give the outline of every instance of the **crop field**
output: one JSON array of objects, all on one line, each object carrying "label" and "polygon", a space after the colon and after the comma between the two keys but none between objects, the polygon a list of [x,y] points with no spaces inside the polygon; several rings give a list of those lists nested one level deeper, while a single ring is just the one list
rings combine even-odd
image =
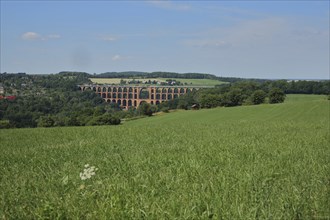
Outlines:
[{"label": "crop field", "polygon": [[289,95],[283,104],[248,106],[191,111],[180,111],[127,122],[115,126],[18,129],[0,130],[0,219],[243,219],[330,219],[330,103],[325,96],[307,95]]},{"label": "crop field", "polygon": [[[182,83],[187,83],[188,85],[195,86],[213,86],[222,84],[227,83],[221,81],[209,79],[183,79],[177,78],[179,79],[174,79],[181,82]],[[126,81],[132,80],[134,78],[129,79],[117,78],[90,78],[90,79],[93,83],[104,84],[119,84],[122,79]],[[136,80],[145,81],[151,80],[151,81],[155,80],[161,82],[166,82],[167,79],[171,79],[169,78],[135,78]]]}]

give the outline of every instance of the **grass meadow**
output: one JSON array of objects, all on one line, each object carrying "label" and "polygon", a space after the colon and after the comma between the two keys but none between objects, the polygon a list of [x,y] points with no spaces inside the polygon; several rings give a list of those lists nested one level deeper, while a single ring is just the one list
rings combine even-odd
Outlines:
[{"label": "grass meadow", "polygon": [[[330,103],[325,96],[303,95],[289,95],[285,103],[191,111],[179,111],[143,119],[125,122],[118,126],[45,128],[0,130],[0,219],[212,219],[330,219],[330,127]],[[82,180],[80,174],[87,164],[95,167],[94,173]]]},{"label": "grass meadow", "polygon": [[[182,83],[187,83],[188,85],[195,86],[213,86],[222,84],[227,83],[221,81],[209,79],[185,79],[177,78],[179,79],[174,79],[176,80],[181,82]],[[122,78],[90,78],[90,79],[93,83],[106,84],[120,84],[120,80],[121,82]],[[134,78],[137,80],[146,81],[151,80],[151,81],[155,80],[161,82],[166,82],[167,79],[172,79],[174,78]],[[122,80],[128,81],[134,79],[132,78],[128,79],[124,79]]]}]

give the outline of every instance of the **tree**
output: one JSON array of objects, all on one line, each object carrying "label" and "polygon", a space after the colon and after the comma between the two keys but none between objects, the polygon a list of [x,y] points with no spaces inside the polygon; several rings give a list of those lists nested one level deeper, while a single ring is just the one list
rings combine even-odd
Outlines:
[{"label": "tree", "polygon": [[227,100],[225,104],[225,106],[238,106],[242,104],[244,100],[244,97],[241,89],[240,89],[234,88],[236,89],[231,89],[227,94],[226,92],[225,97]]},{"label": "tree", "polygon": [[203,94],[199,99],[201,107],[204,108],[209,108],[216,107],[221,105],[221,96],[216,94]]},{"label": "tree", "polygon": [[265,99],[267,95],[263,90],[256,90],[253,94],[252,92],[251,99],[252,104],[257,105],[263,103],[264,103]]},{"label": "tree", "polygon": [[141,103],[137,109],[138,113],[141,115],[153,116],[152,115],[153,113],[157,111],[157,107],[155,105],[154,108],[151,104],[144,102],[142,103]]},{"label": "tree", "polygon": [[284,91],[278,88],[274,88],[272,89],[271,89],[268,96],[269,98],[269,103],[272,104],[276,103],[280,103],[284,102],[286,96],[284,92],[282,92]]}]

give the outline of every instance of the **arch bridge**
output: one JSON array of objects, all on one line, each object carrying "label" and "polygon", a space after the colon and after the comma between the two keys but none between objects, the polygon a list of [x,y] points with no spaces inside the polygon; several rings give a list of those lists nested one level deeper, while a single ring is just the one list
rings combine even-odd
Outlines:
[{"label": "arch bridge", "polygon": [[199,86],[136,86],[114,85],[79,85],[80,91],[91,90],[100,95],[106,102],[111,103],[117,103],[121,108],[128,109],[132,107],[137,108],[142,102],[146,102],[152,104],[157,105],[165,101],[171,100],[190,92],[192,92],[201,88],[212,88],[204,85],[204,87]]}]

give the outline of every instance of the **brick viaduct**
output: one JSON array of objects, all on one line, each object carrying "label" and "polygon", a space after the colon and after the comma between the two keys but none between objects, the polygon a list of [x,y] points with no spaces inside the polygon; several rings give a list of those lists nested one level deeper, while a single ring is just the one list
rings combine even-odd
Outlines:
[{"label": "brick viaduct", "polygon": [[[205,87],[185,86],[144,86],[106,85],[80,85],[79,87],[81,91],[89,90],[93,90],[103,98],[106,102],[111,103],[116,103],[120,106],[125,109],[129,109],[131,107],[137,108],[142,102],[146,102],[152,104],[159,104],[162,102],[173,99],[185,94]],[[210,87],[205,86],[206,89]]]}]

